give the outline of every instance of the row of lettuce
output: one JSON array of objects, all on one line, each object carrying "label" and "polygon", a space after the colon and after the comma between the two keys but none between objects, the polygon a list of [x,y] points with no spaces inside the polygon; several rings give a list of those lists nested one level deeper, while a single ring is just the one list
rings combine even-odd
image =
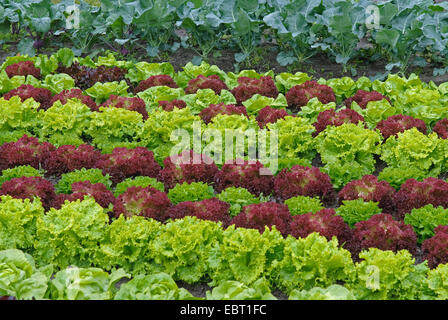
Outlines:
[{"label": "row of lettuce", "polygon": [[[447,169],[448,105],[448,84],[444,83],[438,86],[431,82],[427,84],[414,75],[407,79],[392,75],[384,82],[362,78],[356,81],[346,78],[313,81],[304,73],[274,75],[272,71],[261,75],[250,69],[237,74],[224,72],[215,66],[187,64],[181,72],[175,73],[171,65],[166,63],[156,64],[117,61],[112,55],[100,57],[95,62],[89,58],[75,58],[70,50],[62,49],[50,57],[43,55],[36,57],[17,56],[8,58],[1,68],[0,92],[4,94],[0,102],[2,143],[17,140],[25,134],[38,137],[42,141],[48,141],[57,146],[90,143],[103,152],[110,152],[117,147],[145,147],[153,151],[156,160],[160,165],[178,142],[171,139],[171,133],[183,128],[191,138],[185,149],[193,149],[198,153],[211,146],[225,148],[224,141],[207,140],[200,134],[207,129],[217,130],[225,137],[225,130],[233,129],[236,136],[245,136],[248,131],[255,130],[255,137],[246,139],[255,143],[265,134],[268,141],[274,129],[278,134],[278,153],[267,154],[265,159],[258,159],[268,167],[273,156],[278,157],[280,169],[297,164],[310,166],[318,153],[324,165],[322,170],[331,177],[333,185],[338,188],[353,180],[374,172],[378,157],[387,164],[379,177],[397,187],[410,178],[422,179],[430,176],[437,177]],[[249,160],[248,141],[244,147],[232,153]],[[194,141],[198,136],[201,144],[198,151]]]},{"label": "row of lettuce", "polygon": [[[45,211],[58,210],[64,203],[91,197],[108,212],[110,218],[141,216],[163,222],[190,216],[222,223],[223,227],[232,225],[264,231],[265,227],[276,227],[283,236],[305,237],[314,232],[318,232],[329,240],[336,236],[341,246],[350,251],[356,261],[360,251],[371,247],[396,251],[404,249],[417,255],[420,244],[425,259],[431,268],[448,261],[448,250],[445,244],[448,234],[448,182],[432,177],[419,181],[409,178],[397,191],[388,182],[379,180],[374,175],[366,175],[347,184],[338,192],[334,189],[329,176],[317,168],[297,165],[284,169],[276,176],[262,174],[263,165],[258,162],[228,163],[219,168],[206,156],[187,151],[175,157],[166,157],[163,169],[155,160],[152,152],[141,146],[133,149],[115,148],[111,154],[103,154],[89,145],[55,147],[47,142],[39,143],[37,138],[23,137],[16,142],[3,144],[0,148],[0,164],[5,168],[0,176],[0,195],[21,199],[39,198]],[[5,213],[4,233],[13,228],[7,222],[9,213]],[[195,157],[201,160],[196,163],[191,162]],[[337,208],[325,208],[336,204]],[[187,164],[181,161],[189,158]]]},{"label": "row of lettuce", "polygon": [[[267,229],[262,233],[252,229],[230,227],[225,229],[218,223],[188,217],[163,223],[137,216],[129,218],[122,216],[110,223],[106,211],[92,199],[67,203],[60,210],[52,209],[46,213],[38,200],[3,199],[0,203],[2,223],[14,224],[14,234],[2,232],[0,258],[0,296],[11,296],[22,299],[195,299],[189,292],[177,287],[175,281],[190,283],[208,282],[214,289],[207,293],[207,299],[273,299],[271,292],[275,289],[280,289],[292,299],[448,299],[448,289],[446,281],[448,269],[445,263],[431,270],[425,262],[418,264],[407,250],[395,252],[371,248],[362,252],[358,262],[353,262],[350,252],[340,247],[336,239],[328,240],[314,232],[305,238],[284,237],[275,228]],[[122,286],[116,285],[119,280]]]},{"label": "row of lettuce", "polygon": [[[267,42],[278,48],[277,61],[282,65],[302,62],[319,53],[325,54],[346,68],[348,63],[357,59],[380,59],[388,62],[387,71],[397,66],[402,71],[411,65],[424,66],[430,61],[443,65],[441,72],[446,72],[447,24],[446,14],[448,7],[445,2],[431,0],[406,2],[394,0],[330,1],[315,0],[247,1],[231,0],[195,1],[181,0],[161,2],[157,1],[141,2],[117,0],[101,1],[93,0],[81,1],[21,0],[12,2],[1,0],[0,5],[0,30],[5,33],[11,32],[16,39],[21,39],[18,48],[19,52],[32,54],[50,44],[73,46],[78,54],[85,53],[98,43],[104,44],[123,55],[143,50],[150,57],[158,56],[161,51],[174,52],[180,47],[193,49],[198,57],[205,59],[223,49],[236,50],[234,57],[237,63],[249,60],[260,45]],[[359,44],[362,39],[366,45]]]}]

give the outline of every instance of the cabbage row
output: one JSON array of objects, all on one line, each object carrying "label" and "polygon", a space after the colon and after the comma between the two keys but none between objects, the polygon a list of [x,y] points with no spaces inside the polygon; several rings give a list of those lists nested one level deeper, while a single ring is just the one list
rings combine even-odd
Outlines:
[{"label": "cabbage row", "polygon": [[[226,73],[215,66],[187,64],[179,73],[168,63],[155,63],[120,61],[110,54],[96,59],[78,58],[68,48],[51,55],[9,57],[0,68],[0,250],[19,249],[33,257],[43,283],[38,297],[59,298],[45,275],[62,272],[64,278],[70,265],[98,275],[105,281],[101,294],[109,300],[119,295],[112,284],[123,278],[132,278],[128,289],[134,294],[157,274],[163,281],[208,282],[218,290],[255,290],[260,297],[277,287],[295,298],[339,296],[360,299],[421,299],[440,298],[445,294],[432,277],[442,277],[448,258],[448,183],[444,179],[448,170],[448,85],[422,82],[415,74],[407,78],[390,75],[386,81],[346,78],[313,80],[305,73],[260,74],[252,70]],[[210,152],[210,140],[200,135],[208,130],[223,134],[230,129],[238,136],[254,133],[222,162],[224,142],[215,138]],[[278,149],[269,148],[268,157],[254,157],[248,143],[264,138],[272,144],[277,135]],[[182,130],[189,141],[180,148],[172,135],[177,130]],[[173,287],[173,298],[192,297]]]}]

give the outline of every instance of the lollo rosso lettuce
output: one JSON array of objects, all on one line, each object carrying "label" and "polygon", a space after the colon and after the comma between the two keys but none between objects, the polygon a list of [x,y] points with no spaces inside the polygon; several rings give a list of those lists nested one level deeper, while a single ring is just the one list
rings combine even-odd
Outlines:
[{"label": "lollo rosso lettuce", "polygon": [[73,195],[80,194],[87,195],[93,197],[97,203],[106,209],[110,207],[110,205],[114,206],[115,200],[114,194],[103,184],[101,183],[92,184],[90,181],[79,181],[81,182],[76,182],[72,184]]},{"label": "lollo rosso lettuce", "polygon": [[423,259],[428,260],[428,266],[433,269],[442,264],[448,263],[448,226],[444,225],[445,226],[439,226],[434,229],[435,235],[432,237],[424,241],[422,245]]},{"label": "lollo rosso lettuce", "polygon": [[136,97],[127,97],[119,96],[112,94],[101,106],[105,107],[110,106],[108,107],[122,108],[140,113],[145,121],[148,117],[148,113],[146,109],[146,105],[144,101],[140,98]]},{"label": "lollo rosso lettuce", "polygon": [[182,109],[187,107],[187,106],[186,102],[182,100],[176,99],[174,99],[170,101],[166,101],[160,100],[158,101],[158,105],[165,111],[172,111],[175,109],[173,108]]},{"label": "lollo rosso lettuce", "polygon": [[41,77],[41,73],[39,68],[36,68],[34,63],[35,62],[27,60],[29,61],[22,61],[9,65],[5,68],[5,70],[9,78],[11,78],[15,76],[24,76],[31,75],[35,77],[36,79],[40,79]]},{"label": "lollo rosso lettuce", "polygon": [[271,76],[263,76],[258,79],[256,78],[251,78],[242,76],[238,78],[238,86],[234,87],[231,91],[235,97],[238,105],[242,105],[243,102],[251,98],[253,95],[258,94],[268,97],[272,98],[276,98],[279,94],[278,90]]},{"label": "lollo rosso lettuce", "polygon": [[216,166],[211,158],[204,154],[200,154],[196,153],[192,150],[186,150],[176,155],[178,156],[173,155],[164,159],[164,166],[161,170],[157,178],[164,183],[166,191],[172,188],[177,184],[197,182],[203,182],[209,184],[213,184],[214,178],[218,171],[218,167]]},{"label": "lollo rosso lettuce", "polygon": [[290,232],[291,215],[287,206],[286,205],[273,202],[263,202],[265,203],[251,204],[243,207],[241,213],[234,217],[230,223],[235,225],[238,228],[244,228],[257,229],[260,233],[264,232],[266,228],[272,229],[273,225],[284,237]]},{"label": "lollo rosso lettuce", "polygon": [[157,177],[161,168],[159,164],[155,161],[153,152],[143,147],[137,147],[133,149],[123,148],[118,147],[113,149],[112,154],[103,154],[97,162],[95,166],[103,171],[103,175],[110,175],[113,183],[118,183],[129,177],[138,176],[148,176],[153,178]]},{"label": "lollo rosso lettuce", "polygon": [[185,94],[192,94],[196,93],[200,89],[212,89],[216,95],[220,94],[222,90],[228,90],[227,85],[222,81],[218,75],[210,75],[208,76],[200,75],[195,78],[190,80],[185,90]]},{"label": "lollo rosso lettuce", "polygon": [[3,95],[4,99],[8,100],[15,96],[20,97],[22,103],[28,99],[32,98],[41,105],[39,109],[47,110],[51,105],[50,105],[52,97],[52,93],[50,90],[43,88],[37,88],[32,85],[27,84],[23,84],[15,89],[14,89]]},{"label": "lollo rosso lettuce", "polygon": [[340,126],[345,123],[349,123],[358,124],[358,122],[364,122],[364,118],[360,114],[355,111],[351,109],[341,109],[337,112],[333,109],[329,109],[322,112],[317,116],[317,120],[312,124],[316,129],[312,136],[317,136],[321,132],[325,130],[329,126]]},{"label": "lollo rosso lettuce", "polygon": [[227,105],[223,103],[218,103],[220,104],[210,104],[209,107],[204,108],[199,114],[199,115],[203,121],[207,124],[211,122],[212,118],[219,114],[232,115],[236,114],[237,115],[244,115],[248,117],[246,109],[244,106],[240,106],[232,105],[231,104]]},{"label": "lollo rosso lettuce", "polygon": [[433,128],[433,132],[437,133],[438,137],[442,139],[448,139],[448,118],[443,118],[445,119],[442,119],[437,122],[436,123]]},{"label": "lollo rosso lettuce", "polygon": [[427,128],[425,123],[423,120],[412,118],[414,117],[403,115],[394,115],[389,117],[385,120],[381,120],[376,127],[380,131],[383,136],[384,140],[388,139],[391,135],[397,137],[398,132],[403,132],[412,128],[417,128],[421,133],[426,134],[427,132]]},{"label": "lollo rosso lettuce", "polygon": [[302,107],[306,105],[311,99],[316,97],[321,103],[326,104],[332,102],[336,102],[336,98],[334,92],[332,88],[326,85],[319,84],[313,80],[309,80],[302,84],[294,86],[286,93],[286,97],[288,104],[288,108],[299,111]]},{"label": "lollo rosso lettuce", "polygon": [[147,187],[149,186],[163,192],[164,190],[164,184],[156,179],[157,178],[153,178],[145,176],[139,176],[132,178],[128,178],[121,182],[116,185],[115,188],[114,193],[115,197],[117,197],[126,191],[129,187],[134,186]]},{"label": "lollo rosso lettuce", "polygon": [[136,88],[134,90],[134,94],[136,94],[140,92],[142,92],[152,87],[161,86],[166,86],[172,88],[178,88],[178,86],[174,81],[172,77],[168,75],[154,75],[152,76],[151,76],[145,80],[140,81]]},{"label": "lollo rosso lettuce", "polygon": [[262,109],[259,112],[256,118],[260,128],[264,128],[269,123],[274,123],[278,120],[283,119],[287,116],[289,115],[286,110],[282,109],[277,109],[269,107],[271,106],[267,106]]},{"label": "lollo rosso lettuce", "polygon": [[199,219],[204,220],[208,220],[216,222],[222,222],[223,227],[227,227],[229,225],[230,217],[229,211],[230,205],[225,202],[213,197],[214,198],[210,198],[194,202],[188,201],[181,202],[174,206],[168,209],[167,217],[174,220],[178,219],[182,219],[187,216],[193,216]]},{"label": "lollo rosso lettuce", "polygon": [[45,171],[43,170],[39,170],[27,165],[23,166],[17,166],[13,168],[9,169],[2,170],[0,177],[0,187],[5,182],[10,180],[14,178],[27,177],[43,177]]},{"label": "lollo rosso lettuce", "polygon": [[137,216],[142,216],[160,221],[165,221],[168,217],[168,210],[172,205],[169,199],[165,193],[151,187],[145,187],[134,186],[130,187],[116,199],[113,211],[114,216],[117,218],[121,215],[128,217]]},{"label": "lollo rosso lettuce", "polygon": [[10,180],[3,183],[0,189],[0,195],[9,195],[15,198],[22,199],[32,199],[35,197],[41,198],[40,199],[44,208],[48,210],[53,200],[56,197],[54,185],[49,181],[41,177],[21,177],[19,178],[14,178]]},{"label": "lollo rosso lettuce", "polygon": [[91,111],[98,111],[98,107],[97,105],[90,96],[84,95],[81,89],[77,88],[73,88],[71,89],[63,90],[54,96],[53,96],[51,101],[50,103],[51,107],[56,101],[60,101],[62,105],[63,105],[67,103],[69,99],[76,99],[80,100],[81,103],[89,107]]},{"label": "lollo rosso lettuce", "polygon": [[369,102],[374,101],[380,101],[384,99],[385,99],[390,103],[391,103],[390,99],[387,97],[376,91],[372,91],[358,90],[352,97],[348,98],[344,101],[344,103],[347,108],[351,108],[353,102],[356,102],[362,109],[366,109],[367,106]]}]

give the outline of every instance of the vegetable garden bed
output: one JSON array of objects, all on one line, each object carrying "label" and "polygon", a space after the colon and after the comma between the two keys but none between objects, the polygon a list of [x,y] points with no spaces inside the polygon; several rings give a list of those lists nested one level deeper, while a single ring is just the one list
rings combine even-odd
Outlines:
[{"label": "vegetable garden bed", "polygon": [[[70,49],[62,49],[51,55],[7,57],[0,70],[0,295],[28,299],[192,299],[200,297],[214,299],[447,299],[448,287],[445,282],[448,270],[448,130],[448,83],[423,82],[415,73],[407,78],[392,74],[384,81],[361,78],[311,78],[307,73],[259,73],[253,70],[225,72],[215,65],[188,63],[177,73],[171,64],[123,61],[111,54],[95,58],[76,58]],[[227,129],[237,137],[253,133],[245,142],[230,150],[228,162],[218,156],[228,151],[223,139]],[[251,153],[250,143],[255,141],[256,153]],[[204,137],[214,131],[213,141]],[[186,138],[186,144],[179,145],[179,138]],[[262,154],[263,136],[267,153]]]}]

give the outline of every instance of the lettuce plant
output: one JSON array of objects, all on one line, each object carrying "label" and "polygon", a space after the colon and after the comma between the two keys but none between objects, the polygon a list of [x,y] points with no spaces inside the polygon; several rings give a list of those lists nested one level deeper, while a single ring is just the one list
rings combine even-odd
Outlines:
[{"label": "lettuce plant", "polygon": [[211,104],[200,112],[199,115],[203,121],[207,124],[211,122],[212,118],[219,114],[223,114],[232,115],[234,114],[239,115],[244,115],[248,117],[246,109],[244,106],[238,106],[230,104],[229,105],[222,103],[218,103],[220,104]]},{"label": "lettuce plant", "polygon": [[127,217],[138,216],[142,216],[160,221],[166,220],[169,208],[171,207],[171,203],[166,194],[165,193],[151,187],[145,187],[134,186],[130,187],[116,199],[113,211],[115,217],[118,218],[121,214]]},{"label": "lettuce plant", "polygon": [[366,109],[367,106],[369,102],[374,101],[380,101],[384,99],[386,99],[389,103],[391,102],[389,98],[376,91],[372,91],[358,90],[354,95],[349,98],[345,99],[344,104],[345,104],[347,108],[351,108],[353,102],[356,102],[362,109]]},{"label": "lettuce plant", "polygon": [[294,289],[290,294],[288,300],[357,300],[352,291],[343,286],[335,284],[326,288],[316,287],[309,290],[300,290]]},{"label": "lettuce plant", "polygon": [[193,182],[189,183],[185,182],[181,184],[177,184],[172,188],[168,191],[167,195],[171,202],[175,205],[181,202],[188,201],[198,201],[213,198],[214,196],[214,191],[212,187],[204,183],[200,182]]},{"label": "lettuce plant", "polygon": [[234,217],[230,223],[233,224],[238,228],[251,228],[256,229],[262,234],[265,230],[267,226],[270,230],[274,226],[285,237],[290,231],[291,215],[287,206],[286,205],[272,202],[265,202],[263,203],[246,205],[239,214]]},{"label": "lettuce plant", "polygon": [[58,101],[54,103],[51,107],[41,114],[41,123],[42,127],[39,133],[41,138],[48,141],[57,147],[64,145],[73,145],[78,146],[84,143],[83,137],[91,124],[91,117],[92,113],[89,107],[79,101],[70,99],[63,105]]},{"label": "lettuce plant", "polygon": [[431,291],[433,296],[438,300],[446,300],[448,297],[448,284],[447,280],[448,270],[448,264],[440,264],[437,268],[430,270],[427,277],[428,286]]},{"label": "lettuce plant", "polygon": [[24,76],[31,75],[38,79],[40,79],[41,75],[40,69],[36,68],[34,63],[35,62],[27,60],[29,61],[22,61],[9,65],[5,68],[6,74],[7,72],[8,77],[12,78],[14,76]]},{"label": "lettuce plant", "polygon": [[267,106],[262,109],[259,112],[256,118],[257,121],[260,127],[260,128],[264,128],[269,123],[274,123],[278,120],[283,119],[290,114],[284,109],[276,109],[269,106]]},{"label": "lettuce plant", "polygon": [[229,223],[230,219],[229,211],[230,205],[227,203],[216,198],[209,198],[202,200],[193,202],[191,201],[187,201],[181,202],[174,206],[169,209],[167,214],[168,218],[173,219],[182,219],[187,216],[194,216],[202,220],[208,220],[216,222],[222,222],[223,227],[227,227]]},{"label": "lettuce plant", "polygon": [[401,168],[415,167],[433,176],[440,174],[445,165],[446,158],[445,153],[445,148],[442,139],[439,139],[436,133],[432,133],[427,136],[414,127],[401,133],[399,133],[397,138],[392,136],[386,140],[382,147],[381,159],[385,161],[388,165],[388,166]]},{"label": "lettuce plant", "polygon": [[121,285],[119,290],[115,295],[114,300],[195,300],[195,297],[184,288],[179,288],[174,280],[167,274],[162,272],[149,275],[138,275],[127,282]]},{"label": "lettuce plant", "polygon": [[317,117],[317,121],[312,124],[316,129],[312,136],[317,136],[321,132],[325,130],[329,126],[339,126],[345,123],[350,123],[357,124],[360,122],[364,122],[364,118],[360,114],[355,111],[351,109],[341,109],[337,112],[333,109],[323,110]]},{"label": "lettuce plant", "polygon": [[332,88],[326,85],[319,84],[313,80],[309,80],[302,84],[294,86],[286,93],[286,98],[288,102],[288,108],[295,110],[299,110],[309,102],[309,100],[316,97],[321,103],[326,104],[332,102],[336,102],[336,98],[334,92]]},{"label": "lettuce plant", "polygon": [[237,281],[233,281],[231,280],[223,282],[216,287],[211,290],[206,292],[206,299],[209,300],[278,300],[272,294],[267,280],[261,278],[256,281],[250,286],[244,284]]},{"label": "lettuce plant", "polygon": [[353,232],[353,236],[351,242],[348,247],[356,260],[358,255],[362,250],[370,248],[377,248],[383,250],[390,250],[396,252],[400,250],[406,250],[415,255],[417,247],[417,236],[412,227],[412,226],[406,224],[402,221],[397,221],[393,219],[392,215],[386,214],[376,214],[367,220],[356,223]]},{"label": "lettuce plant", "polygon": [[352,235],[349,227],[340,216],[336,215],[335,209],[329,209],[325,208],[314,213],[310,212],[303,214],[294,216],[290,224],[290,234],[296,238],[306,238],[310,233],[317,232],[322,236],[330,240],[335,236],[338,240],[339,244],[343,246],[350,240]]},{"label": "lettuce plant", "polygon": [[56,191],[59,193],[63,193],[68,194],[72,192],[72,188],[71,187],[73,183],[83,181],[88,181],[93,184],[98,183],[102,183],[110,189],[112,182],[108,174],[104,175],[100,169],[88,169],[82,168],[82,169],[69,172],[61,175],[61,179],[59,181],[55,186]]},{"label": "lettuce plant", "polygon": [[377,177],[370,175],[365,175],[360,179],[351,181],[341,189],[338,195],[340,206],[344,200],[349,200],[362,199],[365,201],[371,201],[378,202],[378,205],[384,213],[389,213],[391,214],[395,212],[395,202],[394,204],[395,189],[385,181],[378,181]]},{"label": "lettuce plant", "polygon": [[153,152],[143,147],[137,147],[133,149],[117,147],[113,149],[111,154],[103,154],[97,162],[96,167],[102,170],[104,175],[110,175],[113,183],[118,183],[129,177],[138,176],[148,176],[154,178],[158,175],[161,169],[159,164],[155,161]]},{"label": "lettuce plant", "polygon": [[425,135],[427,132],[427,128],[425,123],[423,120],[412,118],[414,117],[403,115],[393,115],[384,120],[382,120],[375,126],[380,131],[383,136],[384,140],[388,139],[391,135],[397,137],[398,132],[403,132],[410,129],[414,127]]},{"label": "lettuce plant", "polygon": [[8,195],[0,197],[0,250],[11,249],[22,249],[31,252],[33,247],[36,236],[36,224],[38,217],[44,216],[44,209],[40,200],[36,198],[31,201],[30,199],[16,199]]},{"label": "lettuce plant", "polygon": [[0,97],[0,145],[7,141],[2,137],[15,132],[21,136],[25,133],[29,134],[38,130],[40,119],[38,115],[39,103],[31,99],[22,102],[19,96],[15,96],[8,100]]},{"label": "lettuce plant", "polygon": [[422,245],[423,259],[428,261],[428,266],[431,268],[435,268],[439,265],[448,263],[448,226],[444,225],[443,226],[439,226],[434,229],[435,235],[430,238],[425,240]]},{"label": "lettuce plant", "polygon": [[100,205],[96,203],[93,198],[88,198],[82,201],[78,200],[64,205],[59,210],[51,209],[43,216],[38,218],[37,223],[37,235],[35,245],[36,259],[41,264],[53,264],[57,267],[64,268],[70,265],[74,265],[82,267],[86,267],[90,266],[99,248],[99,243],[103,238],[109,221],[109,217]]},{"label": "lettuce plant", "polygon": [[174,99],[170,101],[164,101],[162,100],[158,101],[158,105],[165,111],[172,111],[175,109],[173,108],[182,109],[187,107],[187,106],[186,102],[182,100],[176,99]]},{"label": "lettuce plant", "polygon": [[55,148],[54,146],[47,142],[40,143],[36,137],[30,137],[25,135],[15,142],[6,143],[0,146],[0,169],[2,170],[21,165],[29,165],[39,170],[45,160]]},{"label": "lettuce plant", "polygon": [[414,209],[409,213],[405,215],[404,219],[404,223],[412,225],[417,234],[419,238],[419,243],[421,243],[425,240],[433,236],[435,228],[441,225],[448,225],[448,209],[441,207],[435,207],[431,204],[429,204],[417,209]]},{"label": "lettuce plant", "polygon": [[151,76],[145,80],[140,81],[137,86],[134,90],[134,94],[145,91],[149,88],[159,86],[166,86],[172,88],[178,88],[178,86],[174,81],[172,77],[168,75],[154,75],[152,76]]},{"label": "lettuce plant", "polygon": [[356,223],[362,221],[366,221],[374,215],[382,212],[378,205],[378,202],[370,201],[366,201],[361,198],[351,200],[342,200],[342,204],[336,210],[336,215],[341,216],[346,223],[352,228],[354,227]]},{"label": "lettuce plant", "polygon": [[122,215],[111,222],[107,227],[102,241],[95,257],[95,264],[104,268],[110,270],[118,266],[128,272],[135,274],[151,271],[151,268],[154,257],[152,243],[158,236],[162,229],[161,223],[153,219],[148,219],[141,216],[135,216],[128,218]]},{"label": "lettuce plant", "polygon": [[127,97],[119,96],[112,94],[101,106],[105,107],[110,106],[108,107],[122,108],[140,113],[145,121],[148,117],[148,113],[146,109],[146,105],[144,101],[140,98],[136,97]]},{"label": "lettuce plant", "polygon": [[35,101],[39,103],[40,105],[39,109],[45,110],[50,107],[50,103],[52,98],[52,93],[50,90],[43,88],[37,88],[32,85],[27,84],[23,84],[17,88],[10,91],[3,95],[4,99],[8,100],[15,96],[19,96],[22,102],[23,102],[31,98]]},{"label": "lettuce plant", "polygon": [[437,133],[438,137],[442,139],[448,139],[448,118],[445,118],[440,120],[434,125],[433,130],[433,132]]},{"label": "lettuce plant", "polygon": [[324,207],[319,197],[299,196],[292,197],[284,201],[284,204],[287,205],[292,216],[299,215],[311,212],[311,213],[315,213],[320,210],[325,208]]},{"label": "lettuce plant", "polygon": [[111,205],[113,206],[115,202],[115,198],[114,195],[104,184],[100,183],[93,184],[88,181],[79,181],[81,182],[76,182],[72,184],[72,188],[73,194],[80,194],[87,195],[94,198],[97,203],[106,209]]},{"label": "lettuce plant", "polygon": [[51,101],[50,103],[51,107],[56,101],[60,101],[62,105],[66,104],[69,100],[70,99],[77,99],[83,104],[89,107],[91,111],[98,111],[98,107],[97,105],[90,96],[84,95],[81,89],[77,88],[73,88],[71,89],[63,90],[57,94],[53,96]]},{"label": "lettuce plant", "polygon": [[17,166],[13,168],[9,169],[2,170],[0,177],[0,187],[1,187],[3,183],[10,180],[14,178],[27,177],[43,177],[44,173],[44,170],[39,170],[27,165],[23,166]]},{"label": "lettuce plant", "polygon": [[325,165],[323,169],[331,178],[334,186],[338,188],[350,181],[361,178],[365,175],[374,173],[375,167],[375,160],[373,156],[380,153],[380,144],[382,140],[381,136],[376,132],[364,128],[362,124],[357,125],[349,123],[336,127],[330,126],[320,133],[315,139],[316,148],[321,157],[322,161]]},{"label": "lettuce plant", "polygon": [[115,197],[117,197],[126,191],[129,187],[134,186],[147,187],[149,186],[163,192],[164,191],[164,187],[163,183],[154,178],[149,177],[145,176],[139,176],[132,178],[128,178],[121,182],[116,185],[115,188],[114,193]]},{"label": "lettuce plant", "polygon": [[231,92],[235,96],[238,105],[252,97],[253,95],[258,94],[268,97],[275,98],[277,97],[279,93],[277,88],[271,76],[263,76],[258,79],[249,77],[239,76],[237,82],[238,80],[238,86],[234,87]]},{"label": "lettuce plant", "polygon": [[222,81],[218,75],[211,75],[207,76],[199,75],[195,78],[190,80],[185,90],[185,94],[192,94],[196,93],[200,89],[212,89],[216,95],[220,94],[222,90],[228,90],[227,85]]},{"label": "lettuce plant", "polygon": [[220,200],[226,202],[230,204],[230,217],[234,217],[240,213],[243,207],[252,204],[256,204],[260,202],[260,199],[251,193],[247,189],[240,187],[228,187],[216,196]]},{"label": "lettuce plant", "polygon": [[350,252],[340,247],[336,238],[329,241],[324,237],[315,232],[304,238],[299,238],[289,237],[284,241],[283,258],[273,262],[270,270],[272,282],[289,294],[295,289],[300,290],[308,290],[317,287],[327,287],[340,281],[349,282],[354,276],[355,267],[351,258]]},{"label": "lettuce plant", "polygon": [[308,167],[297,165],[289,169],[284,169],[274,178],[274,191],[276,196],[283,200],[284,200],[297,196],[317,196],[322,200],[330,200],[333,195],[333,187],[330,178],[327,174],[323,173],[316,167]]},{"label": "lettuce plant", "polygon": [[407,250],[401,250],[395,253],[389,250],[380,250],[376,248],[371,248],[360,253],[361,261],[356,264],[356,280],[350,283],[348,286],[359,300],[408,300],[419,299],[421,295],[426,288],[425,279],[429,267],[424,264],[415,265],[415,260]]},{"label": "lettuce plant", "polygon": [[38,176],[39,177],[24,177],[14,178],[10,180],[3,183],[0,189],[0,195],[9,195],[15,198],[22,199],[32,199],[36,197],[40,198],[42,204],[45,209],[49,209],[51,203],[56,196],[55,191],[53,184],[49,181],[43,178]]},{"label": "lettuce plant", "polygon": [[204,154],[200,154],[196,153],[192,150],[185,150],[177,155],[173,155],[164,159],[163,163],[164,165],[157,178],[164,183],[166,190],[173,188],[177,184],[197,182],[203,182],[211,185],[214,181],[214,178],[218,171],[218,167],[216,166],[211,158]]},{"label": "lettuce plant", "polygon": [[44,160],[43,166],[49,175],[59,175],[84,168],[87,169],[93,169],[101,156],[100,151],[95,149],[92,145],[82,144],[77,147],[72,145],[64,145],[55,150],[50,153],[49,157]]},{"label": "lettuce plant", "polygon": [[154,264],[170,275],[176,280],[180,280],[189,283],[195,283],[204,279],[206,275],[210,273],[210,266],[207,260],[211,254],[213,247],[222,240],[223,231],[219,224],[209,221],[200,220],[194,217],[184,217],[186,218],[170,221],[162,226],[159,236],[155,238],[152,244],[153,251],[151,256],[154,260]]},{"label": "lettuce plant", "polygon": [[429,177],[420,182],[414,179],[410,179],[405,182],[394,196],[394,200],[397,210],[397,214],[400,219],[403,219],[406,213],[410,213],[415,208],[420,208],[428,204],[431,204],[436,207],[441,206],[448,209],[448,200],[446,196],[448,189],[448,183],[443,180]]}]

